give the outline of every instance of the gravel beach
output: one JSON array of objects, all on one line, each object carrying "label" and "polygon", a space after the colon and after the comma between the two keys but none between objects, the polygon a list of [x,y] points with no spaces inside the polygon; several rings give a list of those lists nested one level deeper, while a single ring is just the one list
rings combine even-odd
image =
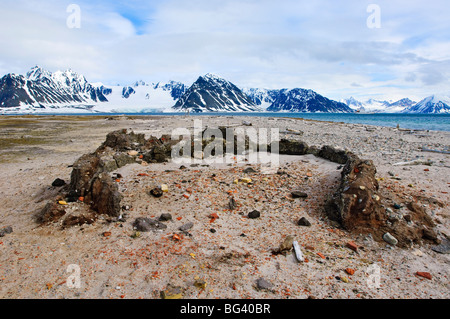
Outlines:
[{"label": "gravel beach", "polygon": [[[293,299],[316,298],[351,299],[391,298],[402,299],[448,299],[450,295],[450,259],[448,253],[450,185],[450,132],[409,130],[365,125],[324,122],[290,118],[235,117],[231,116],[9,116],[0,118],[0,273],[0,298],[67,298],[71,299],[88,298],[100,299],[181,297],[186,299],[241,298]],[[33,216],[57,196],[60,186],[51,185],[58,178],[69,184],[74,162],[82,155],[95,151],[111,131],[122,129],[159,137],[178,128],[193,129],[195,120],[202,122],[203,127],[225,126],[279,129],[280,137],[304,141],[311,146],[330,145],[373,161],[377,169],[377,179],[382,191],[390,194],[399,207],[391,209],[393,215],[406,216],[409,210],[404,203],[414,201],[435,221],[441,250],[437,249],[438,243],[401,248],[387,242],[375,242],[370,235],[347,232],[327,217],[324,206],[326,199],[339,187],[342,165],[311,155],[281,155],[279,170],[267,171],[259,163],[249,163],[244,157],[230,156],[224,164],[209,163],[187,164],[171,163],[128,164],[113,172],[123,198],[121,202],[123,214],[119,219],[101,215],[94,223],[63,228],[60,221],[43,225],[37,224]],[[135,221],[140,218],[157,220],[159,226],[149,231],[137,231]],[[86,206],[81,200],[65,204],[66,211],[74,214],[86,212]],[[305,260],[298,261],[292,249],[279,249],[290,240],[297,241]],[[165,185],[161,197],[151,196],[150,190]]]}]

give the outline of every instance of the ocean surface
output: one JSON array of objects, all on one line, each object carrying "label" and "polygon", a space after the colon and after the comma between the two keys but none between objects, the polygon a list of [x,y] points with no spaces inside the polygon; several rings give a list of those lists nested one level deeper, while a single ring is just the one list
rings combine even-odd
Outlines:
[{"label": "ocean surface", "polygon": [[[246,116],[269,117],[280,117],[299,118],[324,121],[341,122],[347,123],[362,124],[390,127],[399,127],[404,129],[421,130],[427,130],[450,131],[450,114],[416,114],[380,113],[372,114],[350,113],[303,113],[257,112],[238,112],[234,113],[228,112],[206,112],[204,113],[191,113],[192,116]],[[32,113],[34,115],[54,115],[83,116],[91,115],[95,116],[102,115],[106,116],[123,115],[124,113],[52,113],[53,114],[46,113],[42,114]],[[168,116],[172,115],[179,116],[184,116],[184,113],[158,113],[125,113],[125,115],[152,116]]]}]

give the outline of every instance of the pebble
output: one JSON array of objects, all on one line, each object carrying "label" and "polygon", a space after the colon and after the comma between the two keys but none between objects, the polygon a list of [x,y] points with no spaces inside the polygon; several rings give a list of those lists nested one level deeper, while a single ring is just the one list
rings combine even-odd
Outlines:
[{"label": "pebble", "polygon": [[284,241],[280,244],[279,249],[282,253],[282,251],[287,251],[292,249],[293,247],[294,236],[290,235],[286,237]]},{"label": "pebble", "polygon": [[298,191],[295,191],[291,192],[292,199],[293,198],[307,198],[308,196],[308,194],[304,192]]},{"label": "pebble", "polygon": [[160,221],[167,221],[172,220],[172,215],[169,213],[162,213],[160,217],[159,218]]},{"label": "pebble", "polygon": [[54,180],[52,184],[52,186],[56,187],[60,187],[66,185],[66,182],[63,180],[59,178],[58,178]]},{"label": "pebble", "polygon": [[13,232],[13,230],[11,226],[8,226],[0,230],[0,237],[4,237],[7,234],[9,234]]},{"label": "pebble", "polygon": [[393,236],[389,233],[385,233],[383,236],[383,240],[389,244],[393,246],[395,246],[398,242],[398,240]]},{"label": "pebble", "polygon": [[257,278],[256,284],[257,288],[261,290],[268,290],[272,289],[273,286],[274,285],[263,278],[259,278],[258,280]]},{"label": "pebble", "polygon": [[150,194],[157,198],[161,197],[163,195],[163,191],[158,187],[156,187],[151,190],[150,189]]},{"label": "pebble", "polygon": [[302,226],[311,226],[311,223],[304,217],[302,217],[298,220],[297,225]]},{"label": "pebble", "polygon": [[249,218],[254,219],[260,217],[260,212],[256,210],[252,210],[254,211],[251,211],[248,215]]},{"label": "pebble", "polygon": [[427,272],[416,272],[416,275],[427,279],[431,280],[432,278],[431,274]]},{"label": "pebble", "polygon": [[191,222],[189,222],[179,227],[179,230],[184,231],[186,231],[192,228],[195,225]]}]

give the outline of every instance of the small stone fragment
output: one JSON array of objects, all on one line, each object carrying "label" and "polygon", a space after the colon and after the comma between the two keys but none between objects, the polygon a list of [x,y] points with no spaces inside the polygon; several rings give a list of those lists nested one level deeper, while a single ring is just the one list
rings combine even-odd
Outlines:
[{"label": "small stone fragment", "polygon": [[252,210],[254,211],[251,211],[248,215],[249,218],[254,219],[260,217],[260,212],[256,210]]},{"label": "small stone fragment", "polygon": [[280,244],[279,248],[280,252],[287,251],[291,250],[293,247],[294,236],[290,235],[286,237],[284,241]]},{"label": "small stone fragment", "polygon": [[297,225],[302,226],[307,226],[307,227],[311,226],[311,223],[304,217],[302,217],[298,220]]},{"label": "small stone fragment", "polygon": [[150,189],[150,194],[157,198],[161,197],[163,195],[163,191],[158,187],[156,187],[151,190]]},{"label": "small stone fragment", "polygon": [[432,278],[431,274],[428,272],[416,272],[416,276],[418,276],[431,280]]},{"label": "small stone fragment", "polygon": [[169,213],[162,213],[159,218],[160,221],[167,221],[172,220],[172,215]]},{"label": "small stone fragment", "polygon": [[63,180],[59,178],[58,178],[54,180],[52,184],[52,186],[56,187],[60,187],[66,185],[66,182]]},{"label": "small stone fragment", "polygon": [[354,269],[350,268],[346,268],[345,270],[347,274],[352,275],[354,275],[355,271]]},{"label": "small stone fragment", "polygon": [[193,222],[189,222],[179,227],[179,230],[182,231],[186,231],[190,229],[194,226]]},{"label": "small stone fragment", "polygon": [[256,285],[257,289],[262,290],[271,290],[273,286],[274,285],[263,278],[259,278],[256,282]]},{"label": "small stone fragment", "polygon": [[356,244],[352,241],[348,242],[346,245],[346,247],[349,248],[354,251],[357,252],[358,248]]},{"label": "small stone fragment", "polygon": [[383,240],[389,244],[393,246],[397,245],[398,241],[396,238],[389,233],[385,233],[383,236]]},{"label": "small stone fragment", "polygon": [[308,194],[304,192],[298,191],[295,191],[291,192],[292,199],[293,198],[307,198],[308,196]]}]

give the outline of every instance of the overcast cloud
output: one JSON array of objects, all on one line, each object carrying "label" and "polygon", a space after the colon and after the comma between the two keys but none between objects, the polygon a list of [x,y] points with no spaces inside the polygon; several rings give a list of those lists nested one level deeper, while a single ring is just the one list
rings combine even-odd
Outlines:
[{"label": "overcast cloud", "polygon": [[[406,97],[417,100],[435,93],[450,94],[450,7],[447,0],[419,1],[378,1],[372,0],[316,1],[206,0],[125,1],[49,0],[34,1],[2,0],[0,4],[0,74],[13,73],[24,74],[36,64],[52,71],[72,69],[85,75],[90,82],[125,85],[141,79],[150,82],[176,80],[191,84],[198,76],[209,72],[217,74],[240,86],[274,88],[310,88],[330,98],[339,99],[353,96],[357,98],[369,97],[395,99]],[[67,8],[72,2],[81,8],[81,28],[69,28],[66,23],[68,17]],[[369,4],[376,4],[381,10],[381,28],[369,28],[366,21],[372,12],[366,12]]]}]

